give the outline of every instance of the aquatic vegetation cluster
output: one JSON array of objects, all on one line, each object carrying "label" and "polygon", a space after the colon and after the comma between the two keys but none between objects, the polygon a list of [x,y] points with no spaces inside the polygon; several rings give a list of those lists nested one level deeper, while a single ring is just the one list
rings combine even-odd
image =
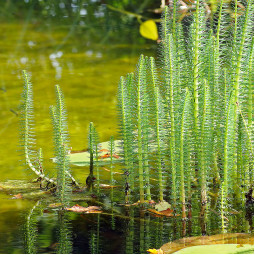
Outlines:
[{"label": "aquatic vegetation cluster", "polygon": [[[238,16],[238,6],[236,0],[233,24],[229,25],[226,4],[222,0],[219,7],[219,17],[215,26],[208,25],[201,1],[196,1],[196,10],[189,30],[176,21],[176,3],[172,13],[167,6],[162,19],[160,69],[156,68],[155,59],[141,56],[135,72],[120,78],[118,96],[119,100],[120,122],[121,133],[124,145],[125,168],[129,179],[131,190],[139,191],[141,204],[150,199],[170,200],[176,209],[180,203],[182,210],[182,217],[186,218],[186,206],[190,207],[193,199],[200,200],[202,216],[210,203],[216,205],[219,188],[221,192],[221,206],[223,214],[232,206],[245,204],[245,194],[253,189],[253,64],[253,1],[247,0],[244,15]],[[151,175],[158,181],[150,181]]]},{"label": "aquatic vegetation cluster", "polygon": [[[126,202],[135,202],[138,198],[142,204],[149,200],[170,201],[176,212],[181,210],[183,219],[191,215],[191,208],[193,201],[200,201],[201,215],[205,215],[209,204],[213,208],[220,203],[222,218],[222,225],[224,229],[224,215],[229,208],[245,204],[246,194],[253,190],[253,65],[253,1],[247,0],[244,14],[239,17],[237,1],[235,1],[235,11],[231,25],[227,19],[225,2],[220,1],[218,22],[213,26],[207,23],[201,1],[196,1],[196,9],[192,23],[188,29],[176,19],[177,1],[175,1],[173,11],[166,6],[162,19],[160,64],[156,65],[155,58],[141,56],[135,72],[120,78],[118,94],[118,104],[124,164]],[[22,96],[21,133],[21,142],[24,148],[26,163],[35,173],[42,184],[56,192],[63,206],[68,205],[68,195],[71,191],[71,186],[79,186],[70,172],[68,153],[69,147],[66,114],[63,95],[60,88],[56,86],[57,105],[50,108],[54,133],[55,152],[57,169],[57,180],[46,176],[42,163],[42,152],[34,153],[33,120],[33,109],[32,86],[28,74],[24,71],[25,88]],[[98,136],[92,123],[90,123],[89,132],[90,172],[86,182],[89,191],[94,190],[94,183],[98,193],[100,184]],[[112,137],[109,143],[110,173],[110,185],[114,183],[113,170],[115,143]]]},{"label": "aquatic vegetation cluster", "polygon": [[54,138],[57,174],[57,180],[48,177],[43,166],[42,151],[41,148],[37,154],[35,150],[34,127],[33,96],[32,85],[29,76],[26,71],[23,71],[24,83],[24,90],[20,107],[21,111],[20,126],[21,146],[22,145],[26,163],[29,167],[38,177],[38,181],[40,181],[42,185],[46,185],[46,189],[51,189],[55,190],[60,202],[66,205],[68,201],[68,194],[71,190],[71,185],[78,186],[78,184],[71,174],[70,171],[69,162],[67,156],[69,148],[68,143],[68,137],[69,137],[66,118],[66,113],[63,95],[58,85],[56,85],[56,95],[57,101],[56,106],[51,106],[50,108],[52,120]]}]

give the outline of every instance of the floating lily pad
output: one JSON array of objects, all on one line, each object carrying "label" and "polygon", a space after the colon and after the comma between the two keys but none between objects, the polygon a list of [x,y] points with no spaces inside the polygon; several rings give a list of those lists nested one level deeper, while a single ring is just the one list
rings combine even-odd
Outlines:
[{"label": "floating lily pad", "polygon": [[[205,236],[187,237],[164,244],[161,248],[162,249],[164,253],[168,254],[173,253],[185,248],[189,247],[200,246],[205,245],[210,246],[218,244],[231,244],[240,245],[241,248],[242,246],[243,245],[248,244],[253,245],[254,243],[254,236],[250,234],[240,233],[229,233],[225,234],[220,234],[209,236]],[[213,253],[212,250],[208,250],[211,251],[208,253]],[[198,253],[200,252],[196,252],[194,253]],[[225,252],[221,252],[219,253],[223,253]]]},{"label": "floating lily pad", "polygon": [[202,245],[190,247],[185,248],[178,251],[173,254],[253,254],[254,252],[254,245],[246,244],[241,245],[235,244],[217,244],[215,245]]},{"label": "floating lily pad", "polygon": [[[89,151],[85,151],[87,152],[84,152],[69,154],[68,157],[71,164],[78,166],[88,166],[90,163],[90,155]],[[109,149],[109,141],[98,144],[98,151],[99,149],[98,155],[98,159],[97,164],[102,165],[109,164],[111,161]],[[120,156],[123,154],[122,140],[115,140],[114,143],[115,151],[114,149],[113,162],[116,163],[121,161],[124,159]],[[53,162],[56,162],[56,159],[54,157]]]}]

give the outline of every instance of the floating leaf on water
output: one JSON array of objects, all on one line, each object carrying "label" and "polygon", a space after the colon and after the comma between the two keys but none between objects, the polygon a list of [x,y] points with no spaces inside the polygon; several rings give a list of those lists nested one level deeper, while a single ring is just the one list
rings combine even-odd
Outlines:
[{"label": "floating leaf on water", "polygon": [[168,202],[164,201],[161,202],[155,205],[155,208],[158,212],[166,210],[171,208],[171,206]]},{"label": "floating leaf on water", "polygon": [[236,210],[232,209],[232,210],[228,212],[231,214],[239,214],[242,213]]},{"label": "floating leaf on water", "polygon": [[[113,174],[117,174],[122,175],[125,173],[118,172],[114,172],[113,170]],[[110,170],[105,167],[103,167],[104,170],[108,172],[111,172],[111,170]]]},{"label": "floating leaf on water", "polygon": [[243,244],[249,244],[253,245],[254,243],[254,236],[250,234],[238,233],[229,233],[225,234],[220,234],[209,236],[208,236],[187,237],[164,244],[161,248],[164,252],[165,253],[169,254],[188,247],[205,245],[226,244],[236,244],[234,245]]},{"label": "floating leaf on water", "polygon": [[242,245],[242,247],[239,246],[235,244],[218,244],[214,245],[202,245],[185,248],[178,251],[173,254],[248,254],[253,254],[254,252],[254,245],[246,244]]},{"label": "floating leaf on water", "polygon": [[117,188],[121,186],[117,186],[105,184],[99,184],[99,187],[103,189],[106,189]]},{"label": "floating leaf on water", "polygon": [[132,204],[123,204],[126,206],[134,206],[142,204],[151,204],[149,205],[155,204],[155,201],[153,200],[145,200],[144,203],[141,203],[139,199],[138,201]]},{"label": "floating leaf on water", "polygon": [[[90,154],[87,150],[86,152],[74,153],[68,155],[69,160],[71,164],[79,166],[88,166],[90,163]],[[98,152],[98,162],[96,162],[100,165],[109,164],[111,161],[110,154],[108,149],[109,145],[109,141],[101,143],[98,144],[98,148],[100,149]],[[112,159],[114,163],[119,161],[123,159],[119,155],[123,153],[122,145],[122,141],[120,140],[116,140],[114,141],[115,153]],[[55,158],[53,158],[53,162],[57,162]]]},{"label": "floating leaf on water", "polygon": [[140,25],[140,29],[139,30],[141,35],[146,38],[149,39],[153,40],[157,40],[158,38],[158,31],[156,23],[152,20],[148,20],[144,22]]},{"label": "floating leaf on water", "polygon": [[149,252],[151,254],[164,254],[163,250],[159,249],[148,249],[147,252]]},{"label": "floating leaf on water", "polygon": [[23,199],[23,197],[21,193],[17,193],[19,194],[13,195],[12,199]]},{"label": "floating leaf on water", "polygon": [[53,204],[49,204],[48,207],[53,208],[61,207],[62,205],[62,203],[51,203]]},{"label": "floating leaf on water", "polygon": [[107,149],[103,149],[99,150],[99,152],[109,152],[109,150]]},{"label": "floating leaf on water", "polygon": [[84,207],[77,204],[75,205],[70,208],[65,208],[65,210],[72,211],[72,212],[85,213],[101,213],[102,211],[101,212],[101,207],[95,206]]}]

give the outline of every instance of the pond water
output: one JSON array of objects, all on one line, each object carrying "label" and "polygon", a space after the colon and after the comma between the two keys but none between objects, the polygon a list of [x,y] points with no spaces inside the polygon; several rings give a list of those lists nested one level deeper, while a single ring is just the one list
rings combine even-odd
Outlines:
[{"label": "pond water", "polygon": [[[35,23],[13,21],[1,23],[0,60],[0,115],[0,167],[1,171],[0,182],[8,180],[21,180],[32,181],[35,177],[23,164],[19,144],[19,103],[23,85],[21,70],[26,69],[32,76],[32,81],[34,89],[35,127],[37,142],[37,147],[43,149],[45,167],[53,174],[55,165],[50,161],[54,154],[51,121],[49,115],[49,106],[55,104],[55,98],[54,85],[59,84],[64,92],[67,110],[70,135],[70,145],[73,150],[83,150],[87,148],[88,124],[93,121],[100,136],[100,142],[108,141],[111,135],[118,138],[118,121],[116,107],[116,96],[119,77],[133,71],[140,53],[151,56],[156,56],[155,43],[145,44],[118,44],[110,45],[98,44],[91,38],[83,38],[80,33],[70,33],[72,26],[66,25],[57,25],[53,27],[41,26],[39,22]],[[17,189],[0,191],[0,253],[50,253],[58,251],[64,253],[145,253],[148,248],[160,248],[163,244],[180,238],[185,235],[194,236],[205,234],[209,235],[221,233],[221,224],[219,215],[214,212],[210,212],[206,230],[197,215],[185,224],[180,217],[157,217],[144,209],[126,207],[119,205],[125,201],[120,201],[112,205],[110,201],[110,191],[103,192],[99,199],[103,204],[103,213],[85,214],[79,214],[72,212],[63,212],[40,200],[36,196],[20,199],[13,196],[23,192]],[[252,224],[242,213],[230,215],[228,232],[252,232]],[[85,167],[72,167],[74,177],[84,186],[89,169]],[[96,200],[91,200],[87,202],[77,201],[81,206],[96,205]],[[114,197],[124,197],[124,188],[114,191]],[[122,186],[124,181],[119,182]]]}]

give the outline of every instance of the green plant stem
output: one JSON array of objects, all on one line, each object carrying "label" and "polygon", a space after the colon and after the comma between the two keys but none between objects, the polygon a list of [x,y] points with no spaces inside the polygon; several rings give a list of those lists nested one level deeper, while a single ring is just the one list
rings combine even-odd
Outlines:
[{"label": "green plant stem", "polygon": [[89,175],[87,179],[86,183],[90,192],[93,191],[94,187],[94,154],[94,126],[92,122],[90,122],[89,127],[89,143],[90,161],[90,168],[89,166],[90,171]]},{"label": "green plant stem", "polygon": [[155,92],[156,106],[156,136],[158,153],[157,162],[157,168],[159,184],[159,200],[162,201],[164,200],[163,193],[164,188],[163,184],[162,171],[162,154],[161,150],[160,133],[159,116],[159,111],[158,107],[159,103],[158,101],[159,97],[159,90],[156,86],[155,88]]},{"label": "green plant stem", "polygon": [[[126,176],[128,185],[130,180],[130,186],[133,191],[135,187],[134,180],[134,170],[132,158],[133,148],[132,150],[133,145],[132,124],[132,120],[130,112],[133,111],[129,108],[132,108],[131,101],[131,96],[130,96],[133,92],[133,74],[130,74],[127,76],[126,83],[123,76],[120,79],[119,86],[119,90],[118,97],[120,109],[121,126],[121,130],[123,142],[124,156],[126,171],[128,172],[127,177]],[[126,201],[127,202],[128,202],[129,190],[127,190]]]},{"label": "green plant stem", "polygon": [[138,138],[137,136],[138,142],[138,164],[139,180],[140,200],[141,203],[144,203],[144,192],[143,164],[143,155],[142,132],[142,107],[141,103],[142,103],[141,99],[142,87],[142,72],[144,68],[144,58],[142,54],[139,61],[138,72],[137,91],[137,120]]},{"label": "green plant stem", "polygon": [[[193,88],[194,108],[194,129],[196,136],[197,139],[198,137],[198,116],[199,112],[198,95],[198,87],[199,69],[198,71],[199,63],[199,39],[200,41],[199,34],[199,15],[200,7],[199,9],[200,0],[197,0],[196,2],[196,6],[195,25],[195,35],[194,39],[195,43],[194,47],[193,66]],[[198,142],[198,140],[195,141]]]},{"label": "green plant stem", "polygon": [[207,204],[207,183],[206,178],[207,174],[206,169],[206,157],[208,153],[208,151],[206,151],[206,149],[208,145],[206,140],[207,138],[206,136],[208,131],[206,125],[207,115],[209,111],[208,108],[208,88],[205,80],[204,104],[203,111],[203,116],[201,134],[201,138],[202,142],[201,147],[201,164],[200,162],[201,170],[201,216],[204,216]]},{"label": "green plant stem", "polygon": [[[245,17],[242,33],[241,38],[238,54],[235,65],[236,66],[234,74],[234,82],[233,86],[234,92],[234,100],[236,104],[238,102],[239,90],[240,73],[241,69],[241,63],[244,46],[246,38],[246,34],[248,19],[250,4],[251,4],[251,0],[248,0],[247,3]],[[235,107],[235,122],[237,122],[236,105]],[[237,16],[236,14],[235,16]]]},{"label": "green plant stem", "polygon": [[249,75],[248,80],[249,78],[248,91],[248,115],[248,128],[251,132],[252,128],[252,124],[253,122],[252,118],[253,114],[253,106],[254,102],[253,97],[253,92],[254,86],[253,82],[254,74],[254,65],[253,67],[254,59],[254,39],[253,37],[252,44],[252,49],[250,54],[249,63]]},{"label": "green plant stem", "polygon": [[[65,158],[68,153],[68,149],[66,143],[66,142],[63,138],[64,132],[61,130],[64,129],[66,125],[67,127],[67,123],[62,123],[62,118],[60,117],[64,115],[63,110],[64,109],[62,91],[61,93],[59,85],[54,86],[56,87],[57,103],[58,101],[59,105],[57,108],[59,112],[58,114],[59,116],[59,124],[58,124],[60,129],[59,130],[60,139],[60,143],[63,147],[65,151]],[[67,177],[68,176],[71,180],[73,185],[74,185],[77,187],[79,187],[79,185],[78,183],[68,170],[66,170]],[[65,164],[66,164],[68,160],[66,158],[65,160]]]},{"label": "green plant stem", "polygon": [[186,211],[185,192],[185,186],[184,167],[184,136],[185,120],[186,116],[185,115],[186,110],[189,99],[189,91],[187,87],[186,89],[186,94],[183,109],[181,124],[180,141],[180,169],[181,181],[181,185],[180,189],[181,189],[180,195],[181,193],[180,199],[181,197],[182,211],[182,218],[185,219],[186,217]]},{"label": "green plant stem", "polygon": [[169,145],[171,162],[172,174],[172,197],[174,206],[176,206],[176,170],[175,149],[175,118],[174,105],[174,101],[173,72],[174,72],[173,67],[173,61],[172,57],[173,53],[172,50],[173,44],[172,39],[172,35],[170,34],[167,39],[168,41],[168,48],[167,46],[168,54],[168,61],[170,62],[165,65],[169,67],[169,80],[167,86],[168,86],[169,94],[169,112],[171,124],[170,133],[170,143]]}]

